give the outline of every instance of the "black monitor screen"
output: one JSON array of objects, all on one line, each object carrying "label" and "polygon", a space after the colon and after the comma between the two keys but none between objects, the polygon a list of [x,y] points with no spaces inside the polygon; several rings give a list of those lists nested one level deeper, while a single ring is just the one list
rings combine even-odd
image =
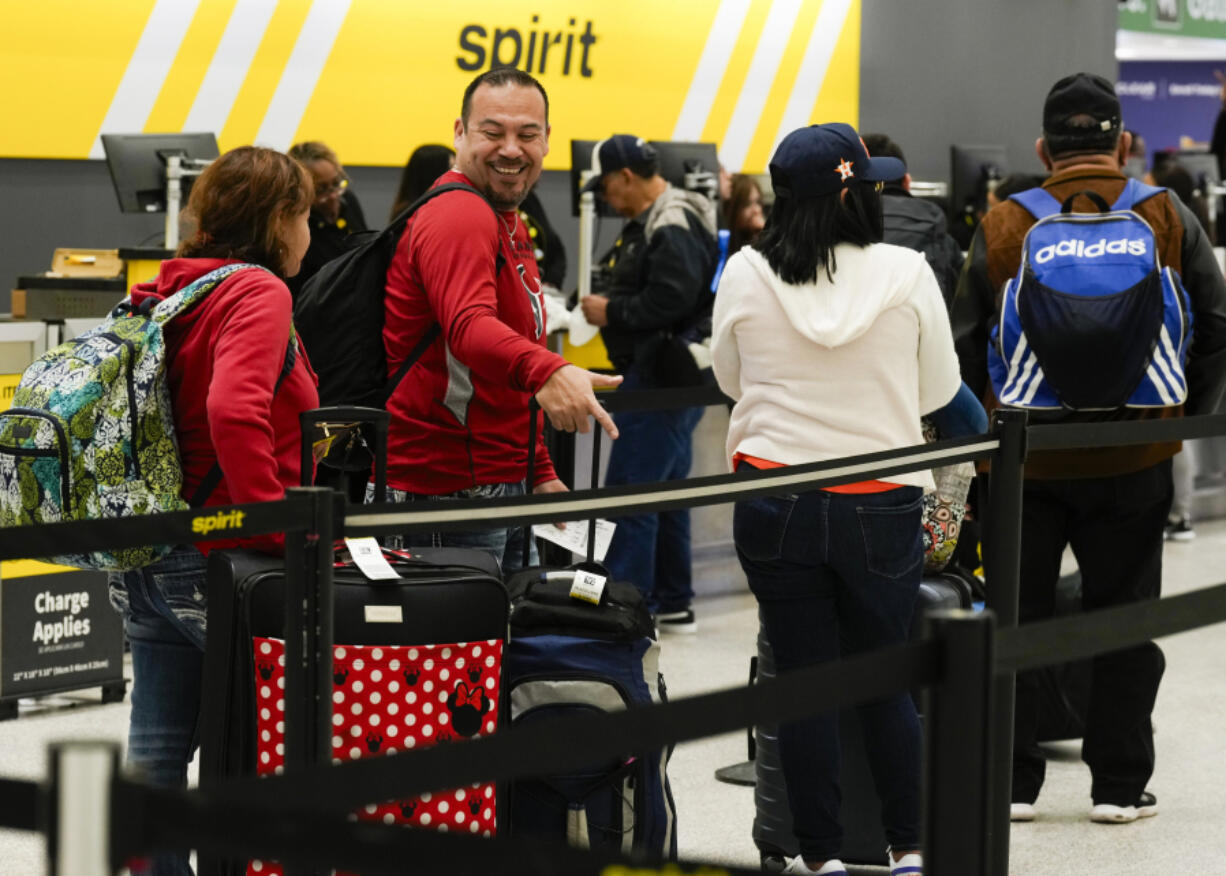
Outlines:
[{"label": "black monitor screen", "polygon": [[661,175],[675,187],[704,192],[714,200],[718,200],[719,172],[719,163],[716,144],[712,143],[665,141],[651,141],[658,153]]},{"label": "black monitor screen", "polygon": [[967,146],[953,145],[951,149],[951,166],[949,200],[950,221],[950,232],[965,249],[977,224],[979,213],[986,209],[986,197],[990,185],[1007,175],[1006,150],[1003,145],[983,145]]},{"label": "black monitor screen", "polygon": [[1191,175],[1195,188],[1203,194],[1207,196],[1206,185],[1217,185],[1220,181],[1220,171],[1216,155],[1208,152],[1188,151],[1179,151],[1173,154],[1173,159]]},{"label": "black monitor screen", "polygon": [[[576,217],[580,215],[579,206],[581,177],[582,173],[590,168],[593,150],[599,141],[595,140],[571,140],[571,158],[570,183],[572,215]],[[609,216],[616,215],[611,209],[601,198],[597,197],[596,202],[598,215]]]},{"label": "black monitor screen", "polygon": [[[674,186],[707,193],[714,199],[718,197],[719,164],[716,144],[710,143],[664,141],[649,141],[658,153],[660,175]],[[591,140],[571,140],[571,195],[572,215],[579,216],[579,189],[582,172],[590,168],[593,149],[599,141]],[[598,209],[601,215],[614,215],[607,205],[598,199]]]},{"label": "black monitor screen", "polygon": [[[207,160],[217,159],[219,152],[214,133],[181,133],[177,134],[103,134],[101,139],[109,169],[122,213],[159,213],[166,211],[166,157],[173,154],[192,159]],[[186,200],[192,177],[183,179],[183,204]]]}]

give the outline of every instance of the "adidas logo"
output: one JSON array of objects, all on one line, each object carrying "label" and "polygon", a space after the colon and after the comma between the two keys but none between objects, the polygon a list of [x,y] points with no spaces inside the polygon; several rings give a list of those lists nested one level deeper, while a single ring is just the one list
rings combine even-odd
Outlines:
[{"label": "adidas logo", "polygon": [[1121,239],[1109,241],[1102,237],[1099,241],[1088,244],[1082,240],[1066,240],[1043,247],[1036,252],[1033,259],[1036,264],[1044,264],[1057,257],[1096,258],[1109,254],[1120,255],[1145,256],[1148,249],[1145,239]]}]

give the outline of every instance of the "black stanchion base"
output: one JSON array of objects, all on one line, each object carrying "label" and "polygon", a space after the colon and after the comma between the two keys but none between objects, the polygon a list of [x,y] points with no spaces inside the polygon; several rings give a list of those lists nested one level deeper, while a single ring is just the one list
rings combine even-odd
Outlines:
[{"label": "black stanchion base", "polygon": [[110,703],[121,702],[125,699],[127,682],[126,680],[122,680],[116,683],[102,686],[101,691],[101,702],[104,704]]},{"label": "black stanchion base", "polygon": [[18,718],[18,699],[11,699],[9,700],[0,700],[0,721],[6,721]]},{"label": "black stanchion base", "polygon": [[736,764],[717,769],[714,774],[717,780],[725,783],[753,787],[756,783],[755,766],[754,761],[751,760]]}]

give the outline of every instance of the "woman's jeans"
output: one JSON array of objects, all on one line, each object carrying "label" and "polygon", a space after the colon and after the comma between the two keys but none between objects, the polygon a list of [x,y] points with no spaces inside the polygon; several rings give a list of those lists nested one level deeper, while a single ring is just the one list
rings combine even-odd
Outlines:
[{"label": "woman's jeans", "polygon": [[[111,603],[121,612],[132,655],[133,677],[127,760],[132,770],[149,783],[159,787],[186,788],[187,770],[196,746],[205,641],[205,584],[206,558],[193,546],[181,545],[161,561],[137,571],[111,574]],[[132,873],[153,876],[181,876],[192,873],[186,853],[169,853],[150,856],[148,869],[133,869]]]},{"label": "woman's jeans", "polygon": [[[781,673],[902,643],[908,639],[922,572],[920,523],[922,490],[915,486],[872,494],[840,494],[821,491],[737,502],[734,514],[735,544]],[[820,861],[839,856],[842,842],[839,777],[841,756],[837,712],[827,712],[779,727],[780,756],[800,852],[807,861]],[[874,782],[883,804],[882,815],[888,844],[900,851],[920,848],[921,731],[911,694],[904,692],[857,707]]]}]

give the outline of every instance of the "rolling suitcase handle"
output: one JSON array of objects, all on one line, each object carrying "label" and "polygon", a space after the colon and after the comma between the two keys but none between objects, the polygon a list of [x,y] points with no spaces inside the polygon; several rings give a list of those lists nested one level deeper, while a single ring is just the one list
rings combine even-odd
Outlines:
[{"label": "rolling suitcase handle", "polygon": [[313,446],[317,427],[328,423],[345,424],[356,423],[360,425],[369,424],[374,427],[374,458],[375,502],[386,502],[388,434],[390,415],[388,411],[376,408],[352,406],[332,406],[305,411],[300,414],[301,444],[301,477],[303,486],[310,486],[311,479],[310,474],[314,469]]},{"label": "rolling suitcase handle", "polygon": [[[541,410],[534,396],[529,401],[529,429],[527,474],[525,482],[527,489],[531,490],[535,467],[538,426],[538,416]],[[598,485],[600,462],[602,429],[597,424],[593,431],[593,444],[590,485],[594,488]],[[596,520],[593,516],[588,522],[587,563],[595,562],[595,544]],[[530,565],[532,530],[532,526],[527,526],[524,533],[522,555],[522,564],[525,569]]]}]

